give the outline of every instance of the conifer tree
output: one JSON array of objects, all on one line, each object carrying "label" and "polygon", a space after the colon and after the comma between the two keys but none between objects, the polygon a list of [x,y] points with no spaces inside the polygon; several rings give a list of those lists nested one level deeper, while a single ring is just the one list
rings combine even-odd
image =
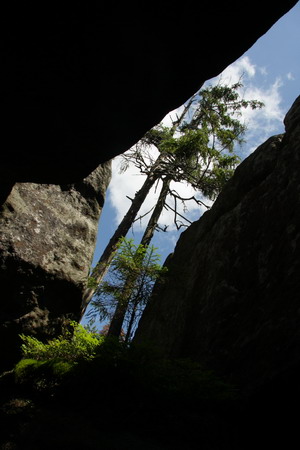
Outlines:
[{"label": "conifer tree", "polygon": [[[122,238],[119,242],[117,251],[113,259],[109,272],[109,277],[96,288],[95,295],[91,303],[92,308],[88,315],[92,321],[98,316],[100,320],[107,320],[111,321],[106,335],[119,337],[123,331],[122,327],[126,314],[128,322],[124,340],[127,341],[130,339],[135,322],[139,313],[146,303],[151,293],[154,282],[167,270],[160,266],[160,256],[156,253],[156,249],[152,246],[135,245],[132,239]],[[111,333],[112,323],[111,319],[115,321],[113,327],[115,331]]]},{"label": "conifer tree", "polygon": [[[240,81],[230,86],[222,85],[211,86],[200,90],[185,104],[181,113],[172,123],[171,128],[160,124],[148,131],[142,139],[130,150],[123,155],[124,159],[122,170],[126,170],[129,164],[133,163],[145,177],[144,183],[131,201],[130,207],[109,242],[92,273],[95,286],[88,286],[83,296],[82,315],[113,260],[120,238],[125,237],[136,218],[141,207],[154,183],[161,179],[162,185],[158,202],[155,208],[155,217],[152,215],[144,234],[144,244],[148,245],[158,224],[158,220],[164,207],[172,208],[174,215],[174,221],[178,229],[184,225],[177,207],[178,201],[193,201],[203,205],[203,200],[194,196],[188,199],[182,197],[171,188],[171,181],[188,183],[193,189],[209,199],[214,200],[231,176],[239,161],[239,157],[234,151],[234,145],[242,143],[246,127],[240,120],[242,110],[249,107],[253,109],[260,108],[264,105],[256,100],[247,100],[240,98],[239,91],[242,85]],[[148,149],[154,145],[160,154],[154,161]],[[174,199],[174,205],[173,209],[167,202],[168,195]]]}]

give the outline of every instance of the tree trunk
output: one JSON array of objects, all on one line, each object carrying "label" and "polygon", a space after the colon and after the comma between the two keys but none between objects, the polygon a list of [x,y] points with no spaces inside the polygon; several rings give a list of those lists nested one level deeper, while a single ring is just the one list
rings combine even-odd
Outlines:
[{"label": "tree trunk", "polygon": [[[141,207],[154,183],[158,179],[160,174],[159,170],[159,166],[163,159],[162,153],[157,159],[140,190],[136,192],[135,196],[129,209],[116,230],[102,254],[98,262],[91,275],[97,285],[101,282],[107,271],[113,259],[120,238],[125,237],[133,223]],[[82,318],[91,299],[97,288],[95,287],[86,288],[83,296],[81,312],[81,318]]]},{"label": "tree trunk", "polygon": [[[108,331],[108,336],[112,336],[119,337],[121,333],[122,327],[128,307],[129,303],[131,299],[132,290],[136,281],[136,277],[134,274],[131,276],[129,276],[125,282],[123,290],[122,302],[118,303]],[[167,195],[169,191],[170,179],[166,178],[163,181],[163,185],[157,202],[144,233],[142,238],[140,244],[144,246],[149,246],[157,225],[164,206]]]},{"label": "tree trunk", "polygon": [[121,334],[123,322],[125,317],[128,306],[129,300],[129,296],[126,300],[124,297],[124,302],[118,302],[115,312],[111,321],[109,327],[107,335],[109,337],[116,337],[118,338]]},{"label": "tree trunk", "polygon": [[140,244],[144,246],[149,246],[152,239],[160,217],[163,210],[168,193],[171,180],[166,177],[163,181],[163,185],[158,199],[156,205],[150,218],[142,238]]},{"label": "tree trunk", "polygon": [[135,299],[135,301],[133,305],[133,307],[130,318],[127,330],[126,329],[125,343],[128,343],[131,335],[131,333],[136,316],[136,310],[138,306],[138,299]]}]

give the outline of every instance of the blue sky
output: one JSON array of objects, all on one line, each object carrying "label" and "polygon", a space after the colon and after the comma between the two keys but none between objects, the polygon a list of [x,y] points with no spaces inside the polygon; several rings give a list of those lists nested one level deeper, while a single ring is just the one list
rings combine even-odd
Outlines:
[{"label": "blue sky", "polygon": [[[243,74],[244,93],[245,98],[262,100],[265,104],[264,108],[258,112],[252,112],[248,110],[244,117],[248,127],[245,137],[247,142],[240,151],[242,157],[246,157],[260,144],[272,135],[282,133],[284,129],[282,121],[293,102],[299,94],[300,70],[300,2],[283,17],[240,58],[223,72],[221,79],[228,83],[234,83]],[[116,158],[113,162],[113,176],[107,194],[106,201],[99,224],[99,230],[94,258],[95,264],[130,204],[125,195],[132,196],[137,191],[144,181],[144,177],[138,174],[137,169],[131,168],[123,174],[119,173],[120,158]],[[152,242],[157,247],[163,261],[173,250],[180,233],[172,226],[173,220],[170,212],[163,215],[160,225],[169,225],[169,231],[165,233],[161,232],[157,233]],[[189,212],[190,220],[197,220],[206,209],[192,206]],[[139,222],[134,225],[131,235],[138,243],[143,231]],[[153,190],[145,203],[143,211],[149,210],[155,202],[156,194]],[[191,192],[187,186],[181,186],[185,195]],[[170,122],[170,114],[165,117],[165,123]],[[219,78],[207,81],[214,84]]]}]

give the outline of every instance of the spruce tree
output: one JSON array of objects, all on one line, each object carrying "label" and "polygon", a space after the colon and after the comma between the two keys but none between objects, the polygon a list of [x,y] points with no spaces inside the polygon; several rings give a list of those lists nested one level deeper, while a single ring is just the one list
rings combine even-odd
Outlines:
[{"label": "spruce tree", "polygon": [[[157,227],[160,215],[164,207],[173,209],[175,225],[179,228],[184,225],[180,219],[181,216],[176,206],[178,202],[196,201],[199,205],[204,202],[198,197],[183,198],[171,188],[171,181],[188,183],[195,191],[208,198],[214,200],[232,175],[240,160],[234,150],[236,144],[241,144],[247,127],[241,121],[242,110],[249,107],[253,109],[260,108],[264,105],[256,100],[246,100],[240,97],[239,92],[242,87],[241,81],[230,86],[222,85],[210,86],[197,92],[184,106],[181,114],[177,116],[170,127],[160,124],[148,131],[142,139],[130,150],[123,155],[124,160],[122,170],[126,170],[129,164],[133,163],[145,177],[145,181],[140,189],[131,200],[131,205],[109,242],[92,273],[94,285],[88,286],[84,294],[82,308],[82,315],[113,260],[120,239],[125,236],[136,219],[140,209],[154,183],[161,179],[162,183],[160,195],[156,206],[144,234],[144,246],[149,244]],[[148,150],[153,146],[159,151],[158,159],[154,160]],[[174,208],[167,203],[167,196],[174,198]]]}]

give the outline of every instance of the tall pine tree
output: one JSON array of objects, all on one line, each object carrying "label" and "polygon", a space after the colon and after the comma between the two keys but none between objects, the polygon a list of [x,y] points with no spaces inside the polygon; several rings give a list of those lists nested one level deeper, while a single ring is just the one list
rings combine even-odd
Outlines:
[{"label": "tall pine tree", "polygon": [[[240,160],[234,150],[234,145],[242,143],[246,127],[240,120],[242,110],[249,107],[255,109],[264,106],[261,102],[254,100],[246,100],[240,97],[239,92],[243,83],[239,82],[231,86],[223,85],[210,86],[200,90],[185,104],[181,113],[172,123],[170,128],[160,124],[152,129],[129,151],[124,154],[123,171],[132,163],[145,175],[144,183],[131,202],[129,209],[110,240],[92,273],[92,277],[95,282],[93,286],[87,287],[83,298],[82,311],[83,315],[98,285],[102,280],[108,269],[114,257],[120,238],[125,237],[130,228],[136,219],[137,215],[151,188],[159,180],[163,181],[158,201],[144,234],[144,245],[149,245],[152,238],[162,211],[167,204],[167,197],[171,196],[174,200],[174,221],[179,229],[182,224],[179,219],[180,215],[176,207],[178,200],[185,202],[191,199],[199,204],[203,202],[194,196],[190,199],[183,198],[176,192],[171,189],[171,181],[188,183],[193,189],[208,198],[214,200],[230,177]],[[157,159],[153,160],[151,156],[147,158],[147,150],[154,145],[159,153]]]}]

